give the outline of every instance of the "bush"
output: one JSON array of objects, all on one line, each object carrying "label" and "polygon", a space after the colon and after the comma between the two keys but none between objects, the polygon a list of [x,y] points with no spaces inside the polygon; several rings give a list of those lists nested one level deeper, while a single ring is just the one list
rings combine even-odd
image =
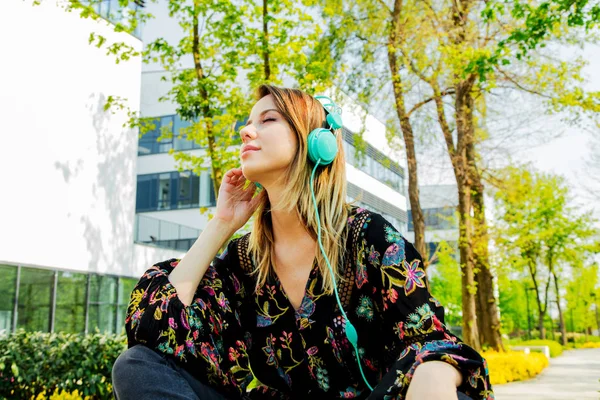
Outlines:
[{"label": "bush", "polygon": [[40,395],[45,399],[46,393],[51,393],[50,399],[69,399],[89,396],[90,399],[112,399],[111,373],[112,367],[118,355],[126,349],[126,339],[125,335],[101,334],[84,334],[27,332],[19,329],[16,333],[0,337],[0,398],[27,399]]},{"label": "bush", "polygon": [[550,349],[550,356],[554,358],[562,354],[563,350],[563,346],[559,343],[555,341],[551,340],[528,340],[530,341],[525,341],[518,343],[514,343],[515,345],[522,346],[530,345],[531,346],[548,346]]},{"label": "bush", "polygon": [[577,346],[577,348],[586,349],[596,348],[600,348],[600,342],[587,342]]},{"label": "bush", "polygon": [[[64,391],[59,392],[57,388],[54,393],[53,393],[48,397],[45,391],[39,394],[35,398],[35,400],[89,400],[93,398],[91,396],[87,396],[83,397],[80,395],[78,389],[71,393]],[[32,400],[34,400],[33,398],[32,396]]]},{"label": "bush", "polygon": [[575,341],[578,343],[600,343],[600,337],[596,336],[589,335],[587,336],[581,335],[583,336],[579,338]]},{"label": "bush", "polygon": [[547,358],[541,353],[533,352],[529,354],[522,352],[499,352],[489,351],[482,354],[487,361],[492,385],[497,384],[501,384],[533,378],[546,368],[549,363]]}]

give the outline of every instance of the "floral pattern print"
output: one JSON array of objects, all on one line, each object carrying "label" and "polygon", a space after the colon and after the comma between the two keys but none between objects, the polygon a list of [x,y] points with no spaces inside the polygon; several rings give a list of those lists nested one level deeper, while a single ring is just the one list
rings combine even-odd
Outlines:
[{"label": "floral pattern print", "polygon": [[[292,306],[276,276],[271,277],[265,285],[255,289],[255,276],[241,266],[238,239],[232,240],[223,254],[213,260],[196,291],[193,302],[186,307],[180,300],[168,277],[180,260],[173,259],[156,264],[146,271],[132,292],[125,322],[129,347],[141,343],[160,351],[171,357],[199,380],[214,387],[231,399],[302,399],[310,397],[336,399],[404,399],[414,372],[421,363],[433,360],[444,361],[454,366],[462,373],[463,381],[459,389],[475,400],[494,398],[485,360],[446,328],[441,304],[429,293],[420,255],[381,215],[359,208],[353,208],[348,220],[348,244],[344,260],[351,289],[344,303],[344,309],[358,332],[360,360],[366,377],[375,389],[371,394],[360,375],[354,350],[344,334],[345,321],[333,296],[321,291],[322,278],[315,263],[309,276],[304,297],[297,310]],[[359,232],[356,238],[350,239],[352,231]]]}]

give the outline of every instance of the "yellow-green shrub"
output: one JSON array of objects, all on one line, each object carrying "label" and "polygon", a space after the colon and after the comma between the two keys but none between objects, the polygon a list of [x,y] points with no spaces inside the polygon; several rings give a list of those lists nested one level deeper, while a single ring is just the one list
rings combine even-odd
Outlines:
[{"label": "yellow-green shrub", "polygon": [[553,358],[558,356],[562,354],[563,348],[561,344],[555,341],[551,340],[530,340],[528,341],[524,341],[519,343],[515,343],[515,345],[522,346],[528,346],[526,345],[535,346],[548,346],[550,350],[550,356]]},{"label": "yellow-green shrub", "polygon": [[92,398],[91,396],[87,396],[83,397],[77,389],[73,392],[68,392],[61,389],[60,394],[57,388],[48,398],[46,391],[40,392],[37,396],[30,398],[33,400],[91,400]]},{"label": "yellow-green shrub", "polygon": [[586,342],[576,347],[583,349],[600,348],[600,342]]},{"label": "yellow-green shrub", "polygon": [[532,378],[539,374],[542,370],[548,366],[548,359],[541,353],[532,352],[528,355],[523,352],[512,351],[506,352],[497,352],[489,351],[483,353],[483,357],[487,360],[492,385],[493,384],[500,384],[528,379]]}]

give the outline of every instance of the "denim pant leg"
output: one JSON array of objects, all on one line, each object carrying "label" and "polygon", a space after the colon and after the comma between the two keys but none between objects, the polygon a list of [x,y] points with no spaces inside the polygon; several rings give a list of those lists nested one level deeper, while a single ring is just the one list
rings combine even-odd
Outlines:
[{"label": "denim pant leg", "polygon": [[203,384],[165,355],[161,353],[143,345],[135,345],[119,355],[113,366],[112,376],[114,395],[117,400],[141,399],[148,400],[168,399],[179,400],[226,400],[226,398],[208,385]]}]

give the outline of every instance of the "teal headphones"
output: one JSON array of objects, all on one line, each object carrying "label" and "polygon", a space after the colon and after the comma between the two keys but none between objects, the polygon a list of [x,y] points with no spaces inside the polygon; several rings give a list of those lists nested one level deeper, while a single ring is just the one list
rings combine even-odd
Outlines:
[{"label": "teal headphones", "polygon": [[339,297],[335,276],[332,267],[323,247],[321,239],[321,233],[320,218],[314,191],[314,175],[319,165],[329,165],[334,160],[338,150],[336,138],[333,131],[342,127],[341,108],[336,105],[331,98],[324,96],[314,96],[318,100],[325,99],[327,102],[321,102],[326,112],[326,121],[329,125],[329,129],[323,128],[318,128],[313,130],[308,137],[308,154],[309,158],[315,165],[312,172],[310,180],[311,193],[317,219],[318,223],[318,240],[319,246],[330,272],[332,279],[335,297],[341,313],[346,321],[345,328],[345,334],[348,340],[354,348],[360,372],[365,383],[368,388],[372,391],[374,390],[367,380],[362,369],[361,360],[358,347],[358,335],[356,330],[350,321],[344,310]]},{"label": "teal headphones", "polygon": [[325,102],[321,102],[326,112],[326,121],[330,128],[318,128],[311,131],[307,139],[308,151],[308,158],[314,163],[319,162],[320,165],[327,165],[333,162],[338,151],[336,138],[333,132],[336,129],[342,128],[342,124],[341,109],[334,103],[332,99],[326,96],[315,96],[316,101],[324,98]]}]

